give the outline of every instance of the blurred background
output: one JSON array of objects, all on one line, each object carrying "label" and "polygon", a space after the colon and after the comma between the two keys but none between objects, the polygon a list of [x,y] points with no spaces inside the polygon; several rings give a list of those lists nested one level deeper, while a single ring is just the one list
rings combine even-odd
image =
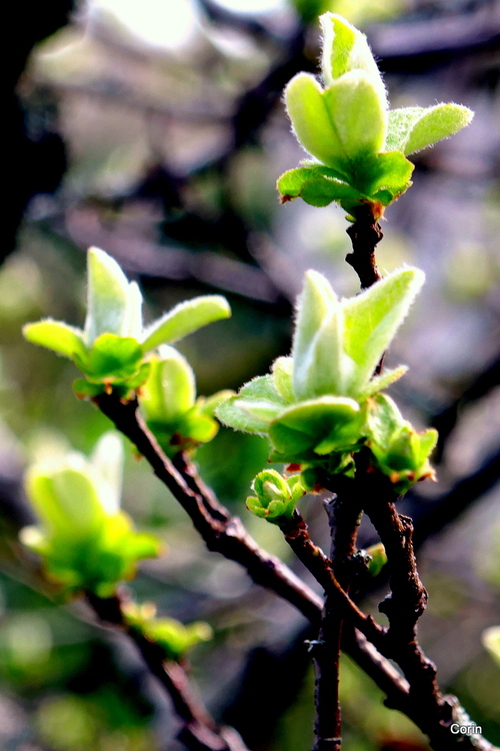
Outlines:
[{"label": "blurred background", "polygon": [[[416,158],[413,188],[388,210],[378,257],[384,272],[409,262],[425,269],[428,281],[388,358],[388,365],[409,364],[410,372],[391,390],[408,418],[420,426],[435,425],[441,434],[436,460],[439,484],[420,484],[401,507],[414,516],[421,573],[431,599],[419,629],[427,654],[437,662],[442,689],[455,693],[489,740],[500,745],[500,670],[481,645],[482,630],[500,623],[499,360],[500,121],[498,87],[500,63],[500,4],[489,0],[91,0],[27,1],[13,6],[6,106],[4,225],[0,279],[0,749],[12,751],[182,751],[170,705],[125,639],[97,626],[83,604],[62,605],[44,581],[37,563],[17,542],[18,529],[33,520],[21,489],[24,469],[35,458],[68,445],[87,453],[108,425],[105,417],[72,395],[73,365],[23,341],[19,328],[43,315],[83,324],[85,249],[96,244],[114,256],[144,292],[149,320],[184,298],[215,291],[228,297],[234,316],[188,338],[180,347],[195,369],[200,394],[238,387],[253,376],[267,372],[274,357],[289,353],[293,304],[305,269],[313,267],[326,274],[339,294],[352,295],[358,291],[354,271],[343,262],[350,245],[341,208],[315,209],[299,201],[279,206],[275,179],[305,156],[291,134],[281,97],[284,84],[299,70],[315,71],[319,52],[317,15],[331,9],[364,29],[385,76],[393,107],[456,101],[476,110],[472,126]],[[140,576],[130,585],[138,598],[158,602],[160,613],[186,621],[207,620],[215,638],[191,653],[191,673],[205,702],[220,720],[235,725],[253,751],[306,751],[312,742],[313,678],[304,641],[309,635],[306,622],[292,607],[252,585],[239,566],[207,552],[181,511],[144,464],[128,459],[123,503],[140,528],[157,533],[170,547],[166,557],[143,564]],[[267,550],[280,556],[303,575],[275,528],[252,516],[243,508],[250,481],[267,459],[264,440],[223,430],[196,454],[202,475]],[[429,746],[406,718],[383,708],[381,692],[347,659],[342,678],[346,747],[350,751],[422,751]],[[311,498],[302,507],[317,540],[327,545],[321,501]],[[374,613],[384,592],[384,580],[365,594],[364,605]],[[362,545],[376,541],[369,526],[361,527]]]}]

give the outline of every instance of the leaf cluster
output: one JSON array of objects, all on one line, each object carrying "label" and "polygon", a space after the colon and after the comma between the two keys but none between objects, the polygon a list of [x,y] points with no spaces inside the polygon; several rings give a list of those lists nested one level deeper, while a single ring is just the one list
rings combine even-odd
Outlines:
[{"label": "leaf cluster", "polygon": [[278,180],[277,187],[283,201],[299,197],[313,206],[325,206],[336,200],[352,217],[360,203],[372,203],[376,219],[383,213],[383,208],[391,203],[410,187],[413,164],[405,157],[455,133],[470,123],[473,113],[466,107],[454,104],[439,104],[429,108],[413,107],[389,110],[385,87],[365,36],[340,16],[327,11],[320,19],[323,35],[321,66],[323,86],[310,74],[300,73],[293,77],[285,89],[286,107],[296,136],[303,148],[315,159],[302,161],[302,166],[284,173]]},{"label": "leaf cluster", "polygon": [[239,393],[222,403],[217,410],[218,417],[226,424],[236,429],[269,437],[271,446],[270,461],[300,464],[304,483],[311,488],[326,474],[354,474],[353,454],[366,445],[371,449],[373,463],[402,491],[431,472],[427,459],[438,437],[433,429],[419,435],[402,416],[393,401],[379,393],[406,372],[404,366],[373,376],[377,365],[403,320],[424,279],[423,273],[416,269],[406,268],[394,273],[352,299],[338,299],[326,278],[314,271],[307,272],[304,288],[299,300],[291,356],[276,359],[269,375],[256,378],[242,387]]},{"label": "leaf cluster", "polygon": [[75,452],[53,461],[32,466],[26,476],[26,492],[39,520],[39,525],[26,527],[21,532],[21,542],[42,556],[48,577],[60,584],[65,595],[82,590],[93,592],[101,597],[111,596],[120,580],[133,578],[138,560],[157,556],[160,549],[159,541],[151,535],[136,532],[129,516],[120,509],[122,458],[122,443],[114,433],[106,433],[100,439],[90,459]]}]

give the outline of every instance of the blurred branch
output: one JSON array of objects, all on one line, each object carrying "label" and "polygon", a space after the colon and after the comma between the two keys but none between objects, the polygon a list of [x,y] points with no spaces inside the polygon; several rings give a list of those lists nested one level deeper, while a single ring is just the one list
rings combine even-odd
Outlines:
[{"label": "blurred branch", "polygon": [[124,615],[120,598],[116,595],[110,598],[101,598],[88,592],[87,600],[100,620],[119,628],[126,633],[135,644],[152,674],[158,679],[167,692],[177,714],[184,724],[178,736],[191,751],[248,751],[240,737],[231,729],[226,737],[225,728],[219,728],[203,706],[193,695],[186,673],[181,665],[175,662],[166,660],[164,651],[160,645],[147,638],[137,629],[128,624]]},{"label": "blurred branch", "polygon": [[458,397],[432,418],[431,425],[437,429],[439,434],[438,443],[433,456],[433,462],[440,462],[443,454],[444,447],[448,438],[455,427],[461,412],[468,404],[478,400],[487,394],[500,383],[500,358],[494,360],[467,385],[462,391]]}]

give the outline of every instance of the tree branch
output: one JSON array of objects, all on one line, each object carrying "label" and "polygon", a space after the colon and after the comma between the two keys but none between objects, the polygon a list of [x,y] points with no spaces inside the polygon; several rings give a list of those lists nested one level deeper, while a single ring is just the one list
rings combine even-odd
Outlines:
[{"label": "tree branch", "polygon": [[376,263],[375,254],[375,247],[384,236],[375,213],[375,205],[367,202],[360,204],[356,210],[354,223],[350,224],[346,231],[351,240],[353,251],[347,255],[345,259],[354,269],[358,275],[362,289],[366,289],[382,278]]},{"label": "tree branch", "polygon": [[193,751],[248,751],[238,734],[231,729],[219,728],[205,708],[193,695],[186,673],[181,665],[175,662],[166,660],[164,650],[160,645],[149,639],[137,629],[127,623],[122,608],[122,603],[118,595],[110,598],[101,598],[89,592],[86,599],[99,619],[118,628],[126,633],[135,644],[149,669],[167,691],[176,713],[184,723],[178,737]]}]

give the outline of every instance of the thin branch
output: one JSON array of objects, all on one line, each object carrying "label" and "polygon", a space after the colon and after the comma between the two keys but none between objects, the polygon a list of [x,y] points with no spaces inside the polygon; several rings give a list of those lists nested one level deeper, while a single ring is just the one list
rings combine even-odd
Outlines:
[{"label": "thin branch", "polygon": [[226,734],[224,728],[219,728],[205,708],[193,694],[186,673],[181,665],[175,662],[166,660],[164,650],[160,645],[149,639],[137,629],[127,624],[119,597],[101,598],[89,592],[87,600],[100,620],[119,628],[126,633],[135,644],[149,669],[167,691],[176,713],[184,723],[178,737],[193,751],[249,751],[234,730]]},{"label": "thin branch", "polygon": [[[322,600],[278,559],[262,551],[246,531],[238,518],[232,516],[203,485],[191,465],[182,460],[177,460],[178,469],[165,456],[139,414],[137,400],[123,402],[114,394],[103,393],[93,400],[96,404],[133,443],[150,464],[154,472],[186,510],[208,547],[241,564],[255,582],[271,590],[296,607],[315,625],[320,626]],[[460,722],[466,714],[455,697],[444,697],[448,713],[438,725],[430,718],[412,709],[405,681],[383,655],[386,651],[386,631],[362,612],[340,586],[329,567],[324,564],[329,561],[310,540],[307,533],[303,540],[308,541],[306,555],[312,571],[322,586],[337,597],[345,618],[363,634],[366,639],[358,633],[352,636],[345,628],[344,650],[355,659],[387,694],[390,705],[404,711],[431,740],[431,746],[437,751],[451,751],[459,748],[463,751],[496,751],[487,740],[474,736],[452,735],[449,728],[452,722]],[[296,536],[297,554],[303,548],[301,525]]]},{"label": "thin branch", "polygon": [[346,231],[351,240],[353,251],[347,255],[345,260],[352,266],[358,275],[362,289],[366,289],[382,278],[377,266],[375,256],[375,248],[383,237],[383,232],[376,216],[374,204],[366,202],[359,205],[355,213],[355,222],[349,225]]},{"label": "thin branch", "polygon": [[171,492],[187,513],[209,549],[241,564],[255,582],[274,591],[300,610],[311,622],[319,624],[322,605],[322,599],[312,591],[280,560],[262,550],[244,528],[239,518],[231,516],[228,510],[215,501],[213,494],[202,484],[193,471],[187,474],[187,465],[183,463],[184,470],[182,474],[164,454],[139,413],[137,399],[123,404],[115,394],[103,394],[93,399],[97,405],[114,423],[118,430],[128,437],[150,464],[154,472]]}]

